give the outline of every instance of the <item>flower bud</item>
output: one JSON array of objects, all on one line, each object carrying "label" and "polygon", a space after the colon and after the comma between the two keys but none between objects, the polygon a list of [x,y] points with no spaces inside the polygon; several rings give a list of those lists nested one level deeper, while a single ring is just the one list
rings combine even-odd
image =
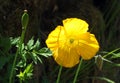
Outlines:
[{"label": "flower bud", "polygon": [[99,70],[102,70],[103,62],[103,57],[101,55],[97,55],[95,58],[95,62]]},{"label": "flower bud", "polygon": [[24,12],[21,19],[22,25],[22,29],[26,29],[27,26],[29,21],[29,15],[27,14],[27,10],[24,10]]}]

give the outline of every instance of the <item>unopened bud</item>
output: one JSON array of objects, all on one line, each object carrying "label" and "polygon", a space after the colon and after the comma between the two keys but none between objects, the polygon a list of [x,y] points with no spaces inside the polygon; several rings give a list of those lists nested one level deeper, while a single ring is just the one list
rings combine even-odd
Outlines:
[{"label": "unopened bud", "polygon": [[26,29],[27,26],[29,21],[29,15],[27,14],[27,10],[24,10],[24,12],[21,19],[22,24],[22,28],[25,29]]},{"label": "unopened bud", "polygon": [[95,62],[99,70],[102,70],[103,64],[103,57],[101,55],[97,55],[95,58]]}]

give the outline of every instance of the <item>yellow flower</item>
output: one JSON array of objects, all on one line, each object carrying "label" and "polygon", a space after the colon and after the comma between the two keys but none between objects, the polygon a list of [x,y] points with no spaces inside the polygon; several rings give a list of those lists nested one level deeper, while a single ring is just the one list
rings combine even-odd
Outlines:
[{"label": "yellow flower", "polygon": [[66,67],[72,67],[79,63],[79,60],[81,56],[84,60],[88,60],[95,56],[96,53],[99,49],[99,45],[94,35],[89,32],[87,32],[88,30],[88,24],[84,21],[80,19],[76,18],[70,18],[63,20],[63,26],[57,26],[49,35],[46,41],[46,43],[48,47],[53,52],[53,56],[56,62],[60,65]]}]

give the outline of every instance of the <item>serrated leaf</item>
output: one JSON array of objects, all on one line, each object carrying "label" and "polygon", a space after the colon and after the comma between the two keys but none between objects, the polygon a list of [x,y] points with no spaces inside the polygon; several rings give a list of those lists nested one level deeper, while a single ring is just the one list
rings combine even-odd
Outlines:
[{"label": "serrated leaf", "polygon": [[22,68],[26,66],[26,62],[23,60],[22,60],[18,62],[16,66],[21,67]]},{"label": "serrated leaf", "polygon": [[24,80],[24,76],[23,72],[20,71],[20,72],[21,73],[16,76],[19,77],[20,80]]},{"label": "serrated leaf", "polygon": [[25,74],[26,73],[31,73],[33,71],[33,67],[32,63],[30,64],[26,67],[26,68],[23,73]]},{"label": "serrated leaf", "polygon": [[40,57],[38,56],[36,56],[39,62],[42,63],[43,63]]},{"label": "serrated leaf", "polygon": [[21,37],[14,38],[10,37],[11,43],[13,45],[15,45],[19,42],[20,38]]},{"label": "serrated leaf", "polygon": [[35,50],[38,50],[40,47],[40,42],[38,38],[34,46]]},{"label": "serrated leaf", "polygon": [[32,50],[33,49],[34,41],[32,37],[28,42],[27,45],[27,50]]},{"label": "serrated leaf", "polygon": [[24,81],[27,79],[30,79],[31,78],[33,74],[32,75],[33,70],[33,66],[32,63],[28,65],[22,73],[21,70],[19,75],[18,73],[17,77],[20,77],[18,78]]},{"label": "serrated leaf", "polygon": [[31,51],[30,55],[34,63],[37,64],[37,57],[36,59],[37,54],[36,54],[32,52]]},{"label": "serrated leaf", "polygon": [[53,56],[52,55],[52,53],[48,48],[44,47],[43,48],[39,50],[37,54],[41,55],[45,57]]}]

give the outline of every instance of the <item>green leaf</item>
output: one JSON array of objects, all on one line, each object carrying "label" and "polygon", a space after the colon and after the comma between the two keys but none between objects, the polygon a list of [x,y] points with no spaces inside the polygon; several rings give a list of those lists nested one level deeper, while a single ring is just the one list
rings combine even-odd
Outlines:
[{"label": "green leaf", "polygon": [[28,65],[22,73],[21,70],[19,75],[18,73],[17,77],[20,77],[18,78],[24,81],[28,79],[31,79],[33,75],[32,73],[33,71],[33,64],[32,63]]},{"label": "green leaf", "polygon": [[26,67],[26,68],[23,73],[25,74],[26,73],[31,73],[33,71],[33,67],[32,63],[30,64]]},{"label": "green leaf", "polygon": [[24,75],[20,70],[20,74],[16,76],[19,77],[20,80],[26,80],[24,79]]},{"label": "green leaf", "polygon": [[103,56],[105,58],[117,51],[120,50],[120,48],[118,48],[114,50],[110,52],[109,52]]},{"label": "green leaf", "polygon": [[34,43],[34,41],[32,37],[28,42],[27,45],[27,50],[29,50],[29,51],[33,49],[34,45],[33,47]]},{"label": "green leaf", "polygon": [[111,65],[115,66],[120,67],[120,64],[114,63]]},{"label": "green leaf", "polygon": [[52,55],[52,53],[48,48],[44,47],[38,51],[37,54],[41,55],[45,57],[53,56]]},{"label": "green leaf", "polygon": [[20,60],[17,64],[17,65],[15,66],[20,67],[22,68],[26,66],[26,62],[24,60]]},{"label": "green leaf", "polygon": [[10,37],[11,43],[13,45],[19,44],[18,43],[20,39],[20,37],[14,38]]},{"label": "green leaf", "polygon": [[33,63],[29,64],[26,68],[23,73],[24,73],[25,79],[31,79],[33,74],[32,75],[33,69],[33,65],[31,64]]},{"label": "green leaf", "polygon": [[37,54],[36,54],[32,52],[31,51],[30,55],[33,60],[34,63],[37,64]]},{"label": "green leaf", "polygon": [[107,82],[108,83],[115,83],[115,82],[105,77],[89,77],[95,79],[99,79]]},{"label": "green leaf", "polygon": [[116,53],[112,55],[114,56],[110,57],[115,59],[116,58],[120,58],[120,53]]},{"label": "green leaf", "polygon": [[38,38],[34,46],[34,49],[37,50],[40,48],[40,42]]},{"label": "green leaf", "polygon": [[36,57],[40,63],[43,63],[40,57],[38,56],[36,56]]}]

